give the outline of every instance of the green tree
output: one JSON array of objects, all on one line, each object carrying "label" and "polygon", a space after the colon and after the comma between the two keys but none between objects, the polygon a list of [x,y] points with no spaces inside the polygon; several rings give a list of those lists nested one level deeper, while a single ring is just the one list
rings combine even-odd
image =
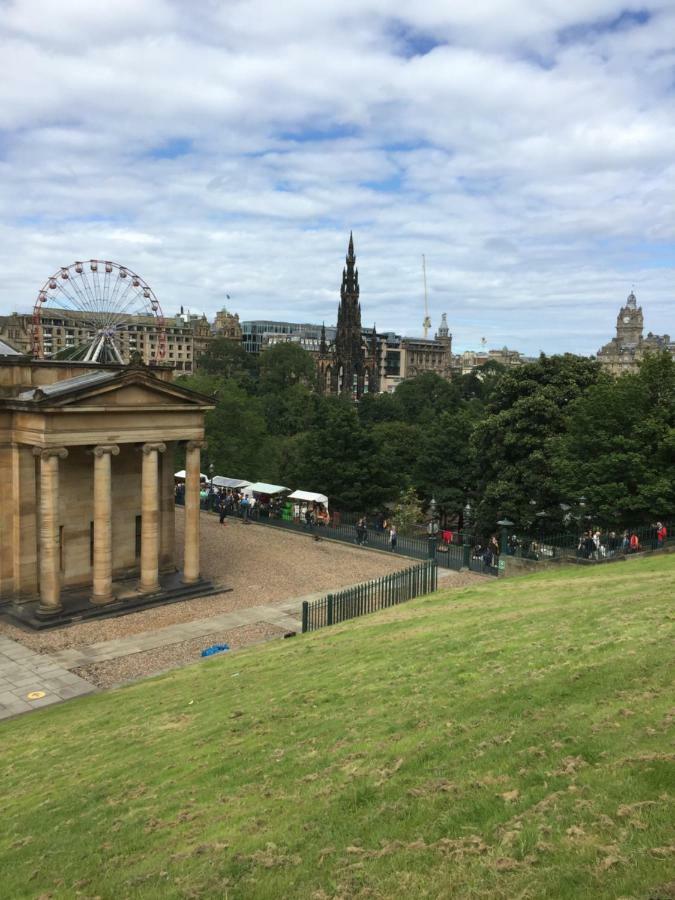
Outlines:
[{"label": "green tree", "polygon": [[423,521],[422,505],[419,498],[416,493],[414,488],[410,487],[401,493],[399,500],[395,507],[392,520],[401,534],[409,534],[413,532],[414,526]]},{"label": "green tree", "polygon": [[309,432],[300,439],[295,449],[294,464],[288,469],[289,479],[306,489],[325,493],[334,507],[343,511],[366,511],[378,509],[392,494],[393,488],[390,475],[380,465],[376,445],[370,433],[359,422],[355,406],[348,401],[338,398],[328,398],[320,407],[317,418]]},{"label": "green tree", "polygon": [[241,344],[225,338],[215,338],[210,343],[205,353],[198,359],[196,371],[201,374],[211,375],[229,379],[234,379],[248,390],[252,391],[257,380],[258,372],[258,362],[255,355],[247,353]]},{"label": "green tree", "polygon": [[288,436],[307,431],[314,420],[318,398],[307,386],[301,383],[296,383],[284,389],[262,394],[261,398],[265,414],[268,431],[273,435],[284,435]]},{"label": "green tree", "polygon": [[460,400],[460,393],[457,386],[433,372],[427,372],[402,382],[396,389],[394,396],[400,411],[399,419],[408,423],[420,423],[428,420],[450,408]]},{"label": "green tree", "polygon": [[491,529],[499,518],[506,515],[522,527],[532,527],[537,511],[561,518],[559,503],[567,499],[561,495],[559,481],[552,458],[552,442],[566,431],[566,409],[591,386],[604,378],[597,362],[570,354],[548,357],[543,354],[536,362],[516,368],[502,375],[497,382],[491,401],[487,404],[485,417],[476,427],[473,440],[474,463],[477,471],[475,508],[478,528]]},{"label": "green tree", "polygon": [[205,456],[205,465],[213,464],[217,474],[254,480],[273,480],[277,477],[278,463],[278,453],[274,439],[270,437],[267,431],[262,402],[258,398],[252,397],[235,380],[197,373],[178,382],[187,387],[213,397],[215,409],[206,414],[205,423],[208,446]]},{"label": "green tree", "polygon": [[377,450],[378,460],[378,465],[386,472],[394,488],[392,496],[384,499],[393,500],[396,495],[396,487],[400,488],[412,486],[413,480],[413,473],[420,450],[420,446],[422,427],[399,421],[382,421],[369,428],[372,439]]},{"label": "green tree", "polygon": [[365,425],[375,425],[379,423],[400,421],[402,417],[402,410],[395,393],[387,394],[366,394],[360,400],[358,409],[360,422]]},{"label": "green tree", "polygon": [[436,500],[438,511],[442,517],[460,515],[467,500],[473,489],[476,473],[471,441],[476,422],[476,412],[468,405],[464,405],[443,413],[422,429],[415,463],[412,470],[413,482],[417,490],[427,501],[433,496]]},{"label": "green tree", "polygon": [[298,384],[311,388],[315,387],[316,375],[314,361],[311,354],[295,343],[280,343],[267,347],[260,355],[260,389],[262,393],[277,393]]},{"label": "green tree", "polygon": [[675,506],[675,363],[669,353],[647,357],[638,374],[623,376],[615,380],[604,379],[589,387],[585,394],[572,403],[567,412],[565,433],[560,436],[553,447],[553,458],[558,475],[560,495],[574,499],[585,495],[587,509],[597,522],[607,527],[617,527],[648,523],[671,514]]}]

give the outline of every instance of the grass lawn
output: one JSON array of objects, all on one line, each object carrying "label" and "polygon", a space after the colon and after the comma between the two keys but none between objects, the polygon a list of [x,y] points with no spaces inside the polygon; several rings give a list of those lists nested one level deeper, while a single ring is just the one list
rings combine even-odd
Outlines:
[{"label": "grass lawn", "polygon": [[33,713],[0,725],[3,768],[0,895],[4,898],[353,898],[659,898],[675,897],[673,640],[675,555],[592,568],[575,568],[507,581],[490,580],[316,633],[218,658],[122,689]]}]

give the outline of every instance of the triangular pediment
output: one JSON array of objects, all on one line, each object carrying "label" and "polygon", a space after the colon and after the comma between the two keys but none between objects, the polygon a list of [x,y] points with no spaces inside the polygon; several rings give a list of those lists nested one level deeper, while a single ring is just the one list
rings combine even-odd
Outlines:
[{"label": "triangular pediment", "polygon": [[94,406],[98,405],[109,406],[140,407],[155,406],[159,407],[168,406],[184,405],[190,408],[201,405],[191,398],[187,398],[183,395],[154,385],[149,386],[144,384],[126,384],[107,388],[102,388],[85,396],[72,397],[67,403],[68,406]]},{"label": "triangular pediment", "polygon": [[[166,381],[142,369],[121,372],[94,374],[89,378],[85,376],[64,380],[34,391],[30,399],[41,407],[57,408],[72,407],[119,407],[139,409],[183,406],[187,409],[209,409],[213,404],[210,398]],[[24,393],[22,399],[28,399]]]}]

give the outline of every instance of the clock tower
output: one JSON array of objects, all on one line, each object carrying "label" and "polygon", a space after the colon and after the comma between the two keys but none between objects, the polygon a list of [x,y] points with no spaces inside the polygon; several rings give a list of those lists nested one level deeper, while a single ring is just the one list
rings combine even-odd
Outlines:
[{"label": "clock tower", "polygon": [[616,340],[618,345],[622,348],[636,348],[641,343],[643,332],[643,317],[642,308],[638,307],[635,294],[631,291],[627,299],[626,303],[621,309],[617,318],[617,327]]}]

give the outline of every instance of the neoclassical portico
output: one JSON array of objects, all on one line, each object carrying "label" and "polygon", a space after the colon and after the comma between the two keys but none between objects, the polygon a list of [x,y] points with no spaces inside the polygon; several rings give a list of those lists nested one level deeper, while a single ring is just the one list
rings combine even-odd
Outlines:
[{"label": "neoclassical portico", "polygon": [[200,584],[199,533],[199,471],[204,432],[204,412],[211,407],[208,399],[179,387],[138,366],[101,370],[20,391],[14,397],[0,399],[0,473],[10,477],[11,501],[0,507],[0,601],[31,603],[35,597],[35,615],[43,620],[59,616],[76,592],[86,597],[92,609],[117,606],[131,595],[160,596],[172,576],[175,582],[173,457],[182,445],[186,460],[185,562],[181,580],[186,585]]}]

